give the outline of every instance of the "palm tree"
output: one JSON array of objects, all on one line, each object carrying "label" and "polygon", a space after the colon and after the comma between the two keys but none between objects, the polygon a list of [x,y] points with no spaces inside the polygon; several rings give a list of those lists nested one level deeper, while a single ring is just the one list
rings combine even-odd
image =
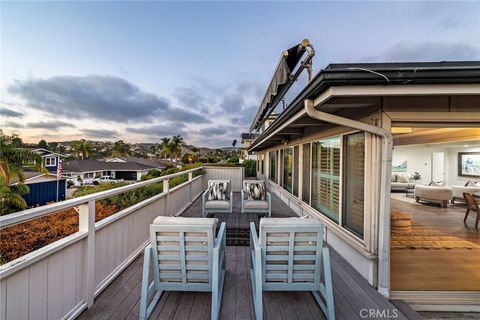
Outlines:
[{"label": "palm tree", "polygon": [[80,139],[82,140],[76,141],[74,142],[71,147],[74,152],[79,157],[82,159],[89,158],[92,152],[92,146],[90,142],[84,139]]},{"label": "palm tree", "polygon": [[26,149],[17,148],[12,142],[12,136],[5,135],[0,130],[0,176],[4,185],[8,187],[10,184],[11,179],[16,177],[20,182],[24,181],[23,168],[26,164],[30,164],[31,168],[37,171],[44,171],[41,155]]},{"label": "palm tree", "polygon": [[13,186],[5,185],[4,177],[0,177],[0,216],[16,212],[23,210],[27,208],[27,204],[22,195],[29,192],[28,186],[22,183],[19,183]]},{"label": "palm tree", "polygon": [[159,146],[160,150],[160,154],[163,155],[164,158],[166,158],[170,151],[169,146],[170,142],[170,138],[166,137],[162,138],[161,137],[161,142]]},{"label": "palm tree", "polygon": [[181,153],[182,148],[185,144],[184,138],[180,135],[176,135],[172,137],[171,142],[171,149],[174,155],[175,159],[177,159]]},{"label": "palm tree", "polygon": [[131,151],[130,150],[130,145],[126,143],[123,142],[123,140],[118,140],[120,141],[115,142],[112,155],[114,157],[125,156],[129,156]]}]

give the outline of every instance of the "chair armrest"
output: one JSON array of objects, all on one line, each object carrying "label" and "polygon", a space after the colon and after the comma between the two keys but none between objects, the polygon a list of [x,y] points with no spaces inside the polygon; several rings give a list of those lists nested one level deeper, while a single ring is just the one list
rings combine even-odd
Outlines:
[{"label": "chair armrest", "polygon": [[260,249],[259,239],[256,230],[255,224],[256,223],[252,222],[250,224],[250,236],[251,234],[250,241],[250,245],[252,248],[253,249]]},{"label": "chair armrest", "polygon": [[218,250],[224,241],[226,236],[226,223],[224,222],[222,222],[217,236],[215,240],[214,250]]}]

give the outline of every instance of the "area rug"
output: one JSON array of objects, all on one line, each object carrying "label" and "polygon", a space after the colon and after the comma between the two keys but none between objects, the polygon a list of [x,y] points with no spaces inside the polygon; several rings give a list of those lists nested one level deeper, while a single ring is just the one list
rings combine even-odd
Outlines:
[{"label": "area rug", "polygon": [[390,249],[417,249],[440,250],[480,250],[480,245],[476,244],[448,234],[441,232],[434,228],[418,224],[413,223],[410,232],[400,233],[391,233]]}]

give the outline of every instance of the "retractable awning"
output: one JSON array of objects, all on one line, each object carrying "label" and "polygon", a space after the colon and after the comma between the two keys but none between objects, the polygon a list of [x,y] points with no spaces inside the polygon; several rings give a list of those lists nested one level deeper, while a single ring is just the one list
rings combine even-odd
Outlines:
[{"label": "retractable awning", "polygon": [[[264,120],[273,110],[283,97],[295,80],[299,73],[292,77],[292,73],[306,51],[308,47],[312,48],[308,40],[304,39],[301,43],[283,52],[281,56],[272,78],[252,124],[249,131],[258,130]],[[307,67],[307,64],[310,63],[311,56],[310,59],[306,60],[302,66]]]}]

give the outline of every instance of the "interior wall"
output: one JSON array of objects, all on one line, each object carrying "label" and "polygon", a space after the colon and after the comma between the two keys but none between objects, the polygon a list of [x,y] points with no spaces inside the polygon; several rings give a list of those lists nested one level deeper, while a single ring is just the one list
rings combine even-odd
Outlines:
[{"label": "interior wall", "polygon": [[419,172],[422,177],[421,184],[429,184],[431,180],[431,158],[433,152],[444,152],[445,156],[444,160],[445,166],[445,181],[447,185],[463,185],[468,181],[479,181],[480,178],[473,178],[459,177],[457,172],[458,162],[458,152],[476,152],[480,151],[480,147],[468,147],[441,145],[437,146],[427,145],[415,145],[411,146],[397,146],[393,148],[392,165],[397,165],[407,159],[407,170],[406,174],[409,178],[415,172]]}]

